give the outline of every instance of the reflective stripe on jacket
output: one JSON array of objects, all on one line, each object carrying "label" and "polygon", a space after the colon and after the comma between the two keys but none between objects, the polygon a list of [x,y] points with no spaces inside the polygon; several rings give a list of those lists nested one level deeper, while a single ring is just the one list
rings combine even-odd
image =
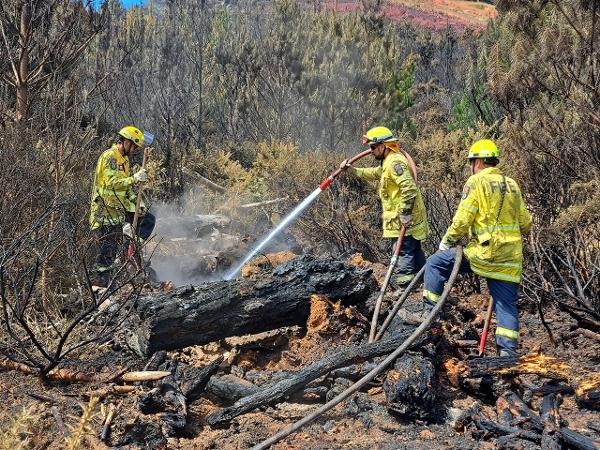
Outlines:
[{"label": "reflective stripe on jacket", "polygon": [[[469,261],[474,272],[484,277],[518,283],[521,279],[522,267],[522,234],[530,231],[532,219],[524,204],[519,186],[512,178],[504,177],[498,168],[488,167],[468,179],[465,185],[461,201],[443,241],[452,244],[457,243],[465,234],[470,233],[470,241],[464,252]],[[505,190],[504,199],[502,203],[502,190]]]},{"label": "reflective stripe on jacket", "polygon": [[384,160],[381,166],[369,168],[355,168],[353,172],[358,177],[369,180],[379,180],[378,194],[381,200],[383,213],[383,237],[388,238],[398,237],[401,225],[399,217],[401,213],[412,215],[413,224],[405,233],[418,240],[424,240],[429,232],[425,207],[421,193],[413,178],[406,158],[400,153],[391,152]]},{"label": "reflective stripe on jacket", "polygon": [[124,223],[126,212],[135,212],[136,202],[136,195],[132,188],[134,181],[130,173],[130,166],[129,159],[121,154],[116,143],[113,147],[103,152],[97,163],[92,191],[90,221],[91,228],[95,229],[103,225],[114,225]]}]

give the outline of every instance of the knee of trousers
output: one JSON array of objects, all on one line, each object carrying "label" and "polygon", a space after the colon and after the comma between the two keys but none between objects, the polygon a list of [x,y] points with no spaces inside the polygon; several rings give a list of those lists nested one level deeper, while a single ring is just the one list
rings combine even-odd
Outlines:
[{"label": "knee of trousers", "polygon": [[398,263],[397,263],[395,272],[400,275],[401,274],[415,274],[415,259],[414,255],[410,254],[399,255]]}]

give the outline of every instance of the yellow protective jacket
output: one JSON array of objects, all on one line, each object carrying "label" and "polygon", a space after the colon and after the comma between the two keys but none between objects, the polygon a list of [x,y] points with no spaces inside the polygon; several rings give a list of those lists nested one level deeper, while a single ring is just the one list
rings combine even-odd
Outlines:
[{"label": "yellow protective jacket", "polygon": [[358,177],[368,180],[379,180],[378,193],[382,203],[383,231],[383,238],[391,238],[399,236],[401,225],[399,214],[412,214],[412,226],[406,230],[406,234],[418,240],[424,240],[429,232],[425,207],[421,193],[410,171],[407,159],[401,153],[391,152],[384,160],[381,166],[369,168],[354,168],[353,173]]},{"label": "yellow protective jacket", "polygon": [[[524,204],[519,186],[511,178],[503,176],[498,168],[488,167],[468,179],[465,185],[461,201],[452,222],[442,241],[455,245],[465,234],[470,233],[470,242],[463,252],[470,262],[472,270],[479,275],[489,278],[519,283],[521,279],[522,267],[522,234],[530,231],[532,219]],[[502,201],[502,191],[504,190],[504,200]]]},{"label": "yellow protective jacket", "polygon": [[133,189],[134,180],[130,173],[130,163],[128,157],[121,155],[116,144],[109,149],[103,152],[97,163],[92,191],[91,202],[90,225],[93,230],[103,225],[111,225],[124,224],[126,212],[135,212],[136,206],[136,195]]}]

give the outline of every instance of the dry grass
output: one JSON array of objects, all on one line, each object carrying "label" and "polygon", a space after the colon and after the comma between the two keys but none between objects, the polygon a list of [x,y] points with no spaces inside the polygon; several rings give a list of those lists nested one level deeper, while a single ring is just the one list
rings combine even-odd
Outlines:
[{"label": "dry grass", "polygon": [[0,421],[3,425],[0,429],[0,450],[22,450],[30,448],[30,437],[32,434],[32,428],[35,422],[39,420],[39,414],[35,412],[32,407],[24,407],[21,411],[15,414],[10,414],[4,413],[0,414]]},{"label": "dry grass", "polygon": [[77,420],[76,425],[70,427],[70,435],[65,440],[65,450],[76,450],[82,448],[84,437],[92,432],[91,423],[98,413],[95,411],[99,401],[99,397],[92,397],[87,404],[81,406],[82,410],[83,410],[81,415]]}]

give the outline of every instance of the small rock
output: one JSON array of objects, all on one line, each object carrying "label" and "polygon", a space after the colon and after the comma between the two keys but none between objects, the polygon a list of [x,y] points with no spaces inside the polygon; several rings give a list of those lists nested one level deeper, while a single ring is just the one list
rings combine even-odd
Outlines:
[{"label": "small rock", "polygon": [[459,408],[457,408],[451,407],[447,409],[447,424],[454,429],[456,429],[457,422],[459,418],[461,418],[463,410]]},{"label": "small rock", "polygon": [[427,429],[420,431],[420,437],[425,438],[423,439],[431,440],[435,439],[435,434],[429,430]]},{"label": "small rock", "polygon": [[334,421],[330,420],[323,425],[322,428],[326,433],[330,433],[334,431],[336,429],[336,425]]}]

